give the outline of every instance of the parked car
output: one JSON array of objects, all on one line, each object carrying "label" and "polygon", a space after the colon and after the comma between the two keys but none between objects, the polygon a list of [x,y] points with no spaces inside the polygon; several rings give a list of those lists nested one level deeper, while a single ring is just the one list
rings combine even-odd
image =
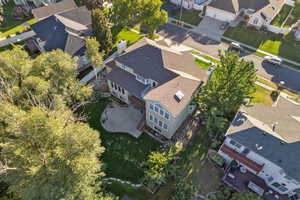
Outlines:
[{"label": "parked car", "polygon": [[277,65],[281,65],[282,63],[282,59],[276,56],[266,56],[265,55],[264,60],[272,64]]},{"label": "parked car", "polygon": [[231,42],[228,50],[232,51],[241,52],[244,50],[242,46],[241,48],[241,45],[239,43],[235,42]]}]

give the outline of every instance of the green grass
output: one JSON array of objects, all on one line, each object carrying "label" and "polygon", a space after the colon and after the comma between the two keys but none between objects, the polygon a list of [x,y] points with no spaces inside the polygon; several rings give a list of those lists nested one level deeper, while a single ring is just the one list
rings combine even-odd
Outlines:
[{"label": "green grass", "polygon": [[[91,127],[99,132],[100,137],[102,142],[102,146],[105,146],[105,151],[102,156],[102,160],[104,164],[104,170],[107,176],[117,178],[135,183],[140,183],[141,179],[144,174],[143,164],[150,152],[153,151],[158,150],[159,146],[159,143],[146,134],[143,134],[137,139],[126,133],[112,133],[107,131],[101,126],[100,122],[100,118],[101,114],[110,100],[106,99],[102,99],[96,103],[90,103],[84,107],[84,112],[88,117],[88,122]],[[123,191],[127,189],[123,188],[121,184],[116,184],[116,188],[112,187],[112,191]]]},{"label": "green grass", "polygon": [[15,6],[12,0],[4,6],[5,18],[5,23],[1,26],[0,27],[0,38],[6,37],[10,35],[16,34],[16,33],[24,31],[28,29],[29,27],[29,25],[21,26],[21,24],[25,22],[29,24],[32,24],[36,22],[36,20],[35,19],[25,20],[18,20],[13,17],[13,9]]},{"label": "green grass", "polygon": [[113,45],[116,46],[118,42],[122,40],[126,40],[128,46],[134,43],[143,37],[143,36],[137,33],[130,30],[125,29],[123,30],[117,35],[116,41],[117,42]]},{"label": "green grass", "polygon": [[151,196],[151,193],[147,190],[143,188],[133,188],[130,186],[126,184],[118,183],[120,182],[116,182],[109,185],[107,185],[106,188],[109,191],[121,198],[125,195],[126,195],[137,200],[149,200]]},{"label": "green grass", "polygon": [[[189,24],[196,26],[201,22],[201,19],[199,15],[201,11],[193,10],[189,10],[183,9],[182,12],[182,21],[183,21]],[[178,20],[180,19],[180,9],[178,9],[173,17]]]},{"label": "green grass", "polygon": [[194,60],[196,64],[200,67],[205,70],[208,70],[211,65],[211,64],[201,60],[197,58]]},{"label": "green grass", "polygon": [[200,52],[195,50],[191,50],[190,52],[195,55],[201,56],[201,57],[205,58],[205,59],[210,61],[214,63],[219,63],[220,61],[214,58]]},{"label": "green grass", "polygon": [[238,26],[234,28],[231,27],[223,34],[227,37],[249,45],[261,50],[268,52],[272,54],[280,56],[284,58],[292,60],[296,62],[300,62],[300,46],[297,46],[294,41],[292,35],[284,35],[267,32],[259,31],[246,27],[243,23]]},{"label": "green grass", "polygon": [[300,16],[300,0],[295,0],[295,6],[291,14],[287,20],[284,26],[285,28],[289,28],[290,27],[295,23],[296,23]]},{"label": "green grass", "polygon": [[251,99],[251,103],[260,103],[264,104],[268,106],[271,106],[273,103],[273,101],[271,97],[271,91],[264,88],[258,85],[256,87],[256,91],[250,96],[254,98]]},{"label": "green grass", "polygon": [[271,23],[271,24],[275,26],[280,27],[282,26],[285,20],[288,16],[288,15],[292,9],[293,7],[289,5],[285,4],[282,8],[281,10],[276,16]]}]

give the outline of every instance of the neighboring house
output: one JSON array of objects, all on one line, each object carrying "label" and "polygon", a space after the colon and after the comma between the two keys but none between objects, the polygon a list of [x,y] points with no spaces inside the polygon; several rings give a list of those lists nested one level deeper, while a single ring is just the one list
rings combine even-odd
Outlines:
[{"label": "neighboring house", "polygon": [[270,107],[262,104],[254,104],[253,106],[243,107],[239,110],[235,118],[232,122],[226,134],[226,138],[218,153],[225,158],[227,165],[223,181],[239,191],[250,189],[261,195],[268,200],[298,200],[300,192],[300,161],[299,157],[300,153],[300,105],[280,96],[275,106]]},{"label": "neighboring house", "polygon": [[53,3],[42,7],[36,8],[31,11],[34,17],[38,20],[40,20],[55,14],[63,12],[77,8],[77,7],[74,1],[72,0],[64,0],[62,1],[57,3]]},{"label": "neighboring house", "polygon": [[187,9],[191,9],[202,10],[204,6],[208,4],[211,0],[170,0],[170,2],[178,6],[183,6],[183,8]]},{"label": "neighboring house", "polygon": [[129,47],[112,61],[107,64],[110,71],[107,76],[108,85],[111,94],[128,104],[132,104],[141,109],[145,114],[146,125],[151,128],[156,132],[169,139],[171,138],[182,123],[193,111],[195,107],[192,102],[192,98],[197,91],[207,80],[207,75],[205,71],[197,66],[194,62],[194,57],[188,53],[180,53],[172,50],[167,47],[159,45],[155,42],[148,39],[144,38]]},{"label": "neighboring house", "polygon": [[270,24],[272,20],[278,13],[281,9],[285,2],[285,0],[212,0],[210,4],[206,7],[206,16],[212,17],[221,21],[231,22],[235,20],[239,16],[248,16],[249,20],[248,24],[256,27],[260,27],[265,24]]},{"label": "neighboring house", "polygon": [[91,35],[91,15],[85,6],[80,7],[72,9],[52,15],[41,20],[31,26],[36,35],[34,39],[27,46],[31,49],[37,48],[41,52],[54,50],[55,49],[60,49],[69,54],[73,56],[83,56],[85,51],[85,38]]}]

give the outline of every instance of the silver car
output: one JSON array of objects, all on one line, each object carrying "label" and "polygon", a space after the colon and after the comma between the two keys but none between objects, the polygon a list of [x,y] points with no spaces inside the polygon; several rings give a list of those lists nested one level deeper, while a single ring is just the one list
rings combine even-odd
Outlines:
[{"label": "silver car", "polygon": [[268,62],[275,65],[281,65],[282,63],[282,59],[276,56],[265,56],[264,59]]}]

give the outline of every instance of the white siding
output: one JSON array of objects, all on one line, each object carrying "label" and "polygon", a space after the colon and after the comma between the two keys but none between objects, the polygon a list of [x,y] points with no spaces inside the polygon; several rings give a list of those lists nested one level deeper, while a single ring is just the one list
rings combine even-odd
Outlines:
[{"label": "white siding", "polygon": [[[112,86],[112,83],[109,79],[108,81],[108,85],[110,93],[114,96],[126,103],[129,104],[129,98],[128,100],[129,94],[129,92],[123,88],[119,86],[121,90],[120,92],[117,86],[117,90],[114,86],[113,88]],[[114,85],[118,85],[115,83],[113,83]],[[122,89],[124,91],[124,95],[122,91]]]}]

